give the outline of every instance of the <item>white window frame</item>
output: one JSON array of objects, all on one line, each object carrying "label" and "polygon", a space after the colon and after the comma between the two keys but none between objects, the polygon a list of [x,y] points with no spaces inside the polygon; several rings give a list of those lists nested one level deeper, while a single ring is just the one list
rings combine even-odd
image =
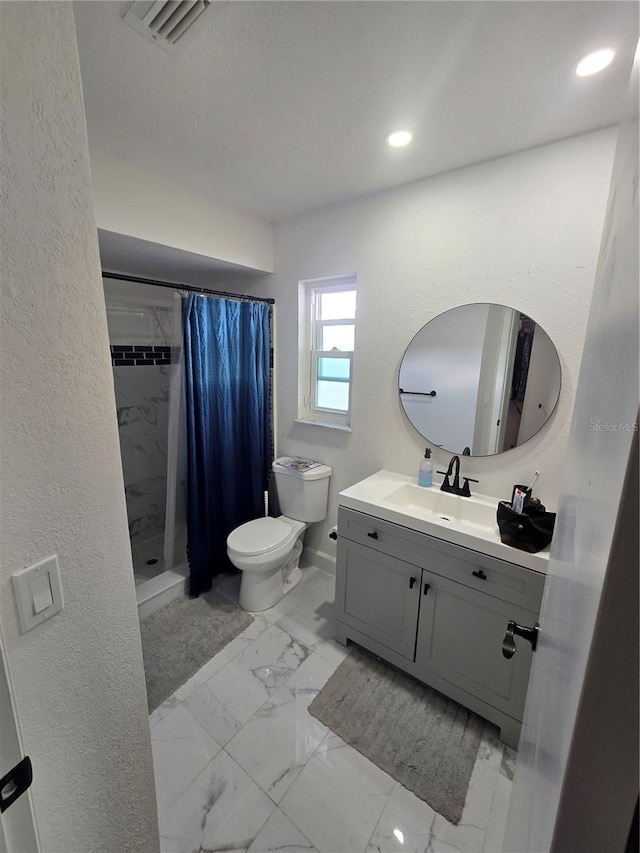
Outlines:
[{"label": "white window frame", "polygon": [[[349,430],[351,426],[353,375],[353,351],[322,351],[317,348],[322,336],[323,327],[334,325],[355,324],[355,318],[347,318],[335,320],[322,320],[317,317],[318,295],[326,292],[356,291],[356,275],[352,275],[299,281],[299,359],[298,382],[298,422]],[[348,386],[348,411],[324,408],[317,405],[317,368],[320,358],[335,358],[348,359],[350,363]]]}]

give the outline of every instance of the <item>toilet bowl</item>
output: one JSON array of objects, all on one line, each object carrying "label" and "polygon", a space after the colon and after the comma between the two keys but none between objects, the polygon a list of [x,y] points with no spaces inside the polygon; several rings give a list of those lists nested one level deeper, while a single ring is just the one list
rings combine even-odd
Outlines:
[{"label": "toilet bowl", "polygon": [[308,523],[281,516],[277,518],[266,517],[247,522],[234,530],[227,539],[227,552],[232,564],[242,571],[239,601],[240,606],[247,611],[257,612],[270,608],[275,604],[300,581],[302,574],[298,566],[302,548],[302,536]]},{"label": "toilet bowl", "polygon": [[232,564],[242,571],[239,600],[240,606],[247,611],[258,612],[272,607],[297,585],[303,576],[298,564],[303,550],[302,537],[310,523],[323,520],[326,516],[330,467],[311,460],[294,457],[282,457],[275,460],[272,466],[282,515],[277,518],[265,517],[246,522],[231,532],[227,539],[227,553]]}]

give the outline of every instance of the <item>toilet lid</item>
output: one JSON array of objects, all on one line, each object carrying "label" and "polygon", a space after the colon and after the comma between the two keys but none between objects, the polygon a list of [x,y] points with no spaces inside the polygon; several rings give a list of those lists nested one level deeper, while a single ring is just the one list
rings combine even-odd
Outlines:
[{"label": "toilet lid", "polygon": [[291,526],[281,520],[270,517],[265,517],[250,521],[236,528],[228,537],[227,546],[238,554],[247,555],[258,555],[274,549],[282,545],[291,537],[294,532]]}]

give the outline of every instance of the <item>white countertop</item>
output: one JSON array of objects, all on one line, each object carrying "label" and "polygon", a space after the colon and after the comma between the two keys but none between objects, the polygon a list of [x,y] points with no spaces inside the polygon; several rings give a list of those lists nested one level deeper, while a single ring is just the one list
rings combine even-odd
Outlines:
[{"label": "white countertop", "polygon": [[[495,516],[498,502],[498,498],[474,493],[470,498],[446,495],[429,495],[425,492],[439,492],[439,485],[413,492],[417,488],[415,478],[382,470],[339,493],[339,506],[359,511],[388,521],[541,573],[546,573],[549,557],[549,549],[532,554],[501,543]],[[403,486],[408,486],[410,491],[427,504],[429,500],[449,502],[464,519],[455,519],[450,512],[445,518],[445,510],[430,511],[408,500],[405,505],[389,497],[399,493]],[[464,520],[465,502],[470,502],[469,512],[487,519],[485,523],[470,523]]]}]

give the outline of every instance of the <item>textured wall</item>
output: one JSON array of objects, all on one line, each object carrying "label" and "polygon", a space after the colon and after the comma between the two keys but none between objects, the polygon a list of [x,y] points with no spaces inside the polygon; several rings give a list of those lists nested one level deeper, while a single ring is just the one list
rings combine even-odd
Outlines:
[{"label": "textured wall", "polygon": [[[108,339],[89,177],[88,154],[71,4],[63,3],[7,3],[0,4],[2,42],[3,164],[0,283],[2,288],[1,380],[2,475],[0,621],[24,743],[34,762],[33,802],[45,853],[124,853],[159,849],[146,699],[121,470]],[[15,571],[53,552],[58,553],[65,610],[28,634],[20,636],[10,577]]]},{"label": "textured wall", "polygon": [[92,186],[97,224],[99,228],[252,268],[268,271],[273,270],[273,238],[271,224],[267,221],[198,195],[182,186],[161,176],[138,168],[127,162],[92,148],[91,153]]},{"label": "textured wall", "polygon": [[[477,301],[497,302],[521,309],[541,324],[557,345],[564,374],[560,405],[548,425],[527,444],[498,457],[463,460],[463,471],[480,480],[476,490],[498,496],[510,495],[512,483],[528,481],[536,468],[542,471],[538,495],[553,508],[558,496],[611,171],[615,130],[608,129],[471,167],[287,221],[276,228],[276,274],[262,283],[262,290],[273,294],[277,301],[278,452],[308,455],[334,466],[328,519],[322,530],[312,530],[307,544],[330,553],[332,547],[322,534],[335,521],[337,491],[382,468],[414,476],[425,444],[402,413],[397,394],[398,369],[406,346],[422,325],[439,313],[458,304]],[[352,434],[294,423],[297,413],[297,285],[299,280],[355,272],[359,278],[352,428]],[[435,449],[435,467],[440,469],[450,456]]]}]

